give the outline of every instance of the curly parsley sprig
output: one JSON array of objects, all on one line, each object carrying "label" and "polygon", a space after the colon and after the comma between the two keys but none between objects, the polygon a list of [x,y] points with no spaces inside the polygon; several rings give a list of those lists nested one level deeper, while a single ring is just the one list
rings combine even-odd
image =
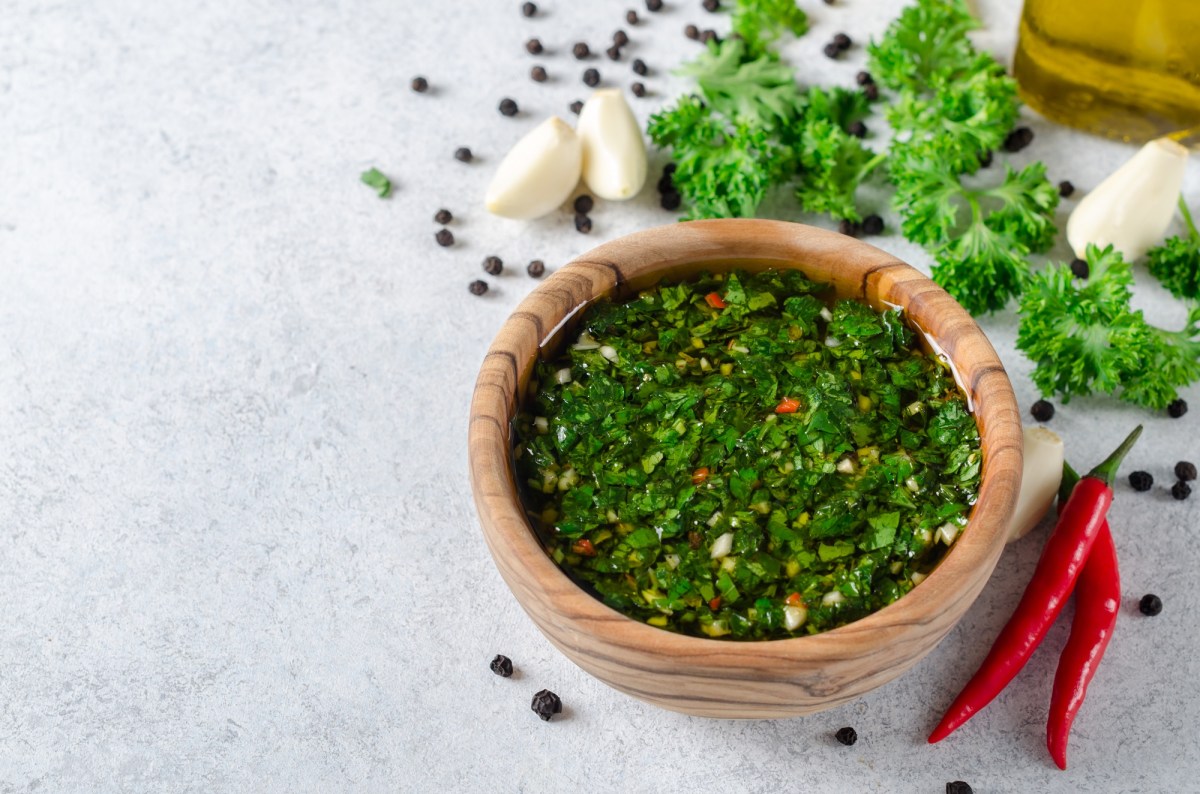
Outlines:
[{"label": "curly parsley sprig", "polygon": [[1187,228],[1187,235],[1182,237],[1173,237],[1148,252],[1148,263],[1150,272],[1174,295],[1179,298],[1195,300],[1200,298],[1200,233],[1182,196],[1179,200],[1179,207]]}]

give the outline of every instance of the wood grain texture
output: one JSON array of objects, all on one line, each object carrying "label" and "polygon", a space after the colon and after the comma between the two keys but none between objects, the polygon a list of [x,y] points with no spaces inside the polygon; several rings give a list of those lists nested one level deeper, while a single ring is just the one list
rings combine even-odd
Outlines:
[{"label": "wood grain texture", "polygon": [[[757,220],[714,220],[678,224],[641,232],[601,245],[556,272],[524,300],[501,329],[481,367],[472,402],[468,444],[470,476],[484,536],[501,574],[522,606],[549,640],[580,667],[616,689],[666,708],[697,715],[730,718],[788,717],[839,705],[895,678],[926,655],[955,625],[986,584],[1004,545],[1008,520],[1018,492],[1022,463],[1021,423],[1013,392],[1000,360],[977,324],[946,292],[910,266],[872,246],[837,233],[797,224]],[[685,636],[649,626],[616,612],[575,585],[546,554],[527,520],[517,493],[511,459],[511,422],[537,357],[554,355],[581,309],[600,296],[624,297],[665,277],[733,267],[749,269],[796,268],[817,281],[832,284],[840,297],[862,298],[876,307],[898,306],[949,360],[973,407],[983,440],[982,485],[968,525],[943,561],[924,582],[896,603],[849,625],[817,635],[783,640],[739,642]]]}]

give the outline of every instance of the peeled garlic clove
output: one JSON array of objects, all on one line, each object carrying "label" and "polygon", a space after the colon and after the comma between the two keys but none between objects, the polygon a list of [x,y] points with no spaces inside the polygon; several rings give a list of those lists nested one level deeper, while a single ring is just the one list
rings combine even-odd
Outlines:
[{"label": "peeled garlic clove", "polygon": [[1084,258],[1087,244],[1094,243],[1101,249],[1111,244],[1130,262],[1142,256],[1154,245],[1161,241],[1174,213],[1182,184],[1189,151],[1180,144],[1168,138],[1160,138],[1146,144],[1128,161],[1109,176],[1080,201],[1068,220],[1066,236],[1077,257]]},{"label": "peeled garlic clove", "polygon": [[1034,426],[1023,430],[1024,461],[1021,485],[1018,500],[1010,520],[1008,542],[1013,542],[1029,533],[1052,507],[1060,486],[1063,472],[1064,448],[1062,439],[1055,433],[1043,427]]},{"label": "peeled garlic clove", "polygon": [[509,218],[527,220],[537,218],[552,212],[568,199],[578,183],[582,168],[582,148],[579,136],[560,118],[553,116],[521,138],[502,160],[488,188],[485,200],[487,209],[494,214]]},{"label": "peeled garlic clove", "polygon": [[604,89],[595,92],[581,110],[578,125],[578,134],[583,144],[583,179],[589,190],[599,197],[610,200],[628,199],[638,194],[645,182],[647,171],[647,154],[642,132],[620,89]]}]

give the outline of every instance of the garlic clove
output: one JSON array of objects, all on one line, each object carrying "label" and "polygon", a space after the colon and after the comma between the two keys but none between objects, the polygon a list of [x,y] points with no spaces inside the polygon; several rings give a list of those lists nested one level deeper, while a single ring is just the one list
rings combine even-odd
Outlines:
[{"label": "garlic clove", "polygon": [[1111,243],[1129,262],[1139,258],[1162,239],[1174,213],[1182,185],[1188,154],[1187,149],[1177,142],[1168,138],[1160,138],[1146,144],[1128,161],[1109,176],[1081,200],[1070,216],[1067,225],[1067,238],[1077,257],[1083,258],[1089,242],[1103,248]]},{"label": "garlic clove", "polygon": [[642,132],[630,107],[619,89],[602,89],[594,93],[581,110],[577,131],[583,145],[583,178],[589,190],[599,197],[610,200],[621,200],[631,198],[639,193],[645,182],[647,173],[647,154]]},{"label": "garlic clove", "polygon": [[578,184],[582,168],[582,146],[579,136],[559,117],[551,117],[522,137],[504,157],[490,183],[484,200],[488,211],[503,217],[526,220],[537,218],[552,212],[567,200]]},{"label": "garlic clove", "polygon": [[1051,508],[1057,495],[1062,480],[1064,457],[1064,447],[1062,439],[1055,433],[1046,428],[1037,426],[1023,429],[1024,460],[1021,484],[1018,499],[1010,520],[1008,543],[1017,540],[1029,533],[1042,519]]}]

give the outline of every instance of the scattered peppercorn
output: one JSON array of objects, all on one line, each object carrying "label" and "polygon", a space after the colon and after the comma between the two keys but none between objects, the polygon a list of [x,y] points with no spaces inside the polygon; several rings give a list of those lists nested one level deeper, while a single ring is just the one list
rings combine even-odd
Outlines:
[{"label": "scattered peppercorn", "polygon": [[632,70],[637,74],[641,76],[646,76],[648,73],[648,69],[644,61],[640,59],[635,59],[632,63]]},{"label": "scattered peppercorn", "polygon": [[532,67],[530,74],[531,79],[537,82],[544,82],[548,79],[548,75],[544,67],[539,65]]},{"label": "scattered peppercorn", "polygon": [[870,235],[877,235],[881,234],[884,228],[884,223],[882,217],[877,214],[870,214],[863,219],[861,227],[864,233]]},{"label": "scattered peppercorn", "polygon": [[585,215],[593,209],[594,203],[592,196],[585,194],[581,194],[573,201],[573,206],[576,213]]},{"label": "scattered peppercorn", "polygon": [[525,2],[522,6],[522,14],[526,17],[534,17],[537,13],[537,6],[531,2]]},{"label": "scattered peppercorn", "polygon": [[578,115],[581,111],[583,106],[583,102],[579,100],[575,100],[569,105],[569,109],[575,114]]},{"label": "scattered peppercorn", "polygon": [[446,209],[439,209],[434,217],[435,222],[442,225],[450,223],[453,219],[452,213]]},{"label": "scattered peppercorn", "polygon": [[534,55],[540,54],[544,51],[544,47],[538,38],[532,38],[526,42],[525,47],[528,53]]},{"label": "scattered peppercorn", "polygon": [[682,200],[681,195],[673,190],[663,192],[660,203],[662,208],[669,211],[677,210],[681,206]]},{"label": "scattered peppercorn", "polygon": [[1135,491],[1142,492],[1150,490],[1153,485],[1153,476],[1148,472],[1141,470],[1131,472],[1128,479],[1131,486]]},{"label": "scattered peppercorn", "polygon": [[1187,402],[1183,398],[1178,398],[1170,403],[1167,407],[1167,413],[1172,418],[1179,418],[1186,414],[1188,410]]},{"label": "scattered peppercorn", "polygon": [[626,13],[625,18],[628,24],[633,25],[638,24],[639,20],[636,10],[629,9]]},{"label": "scattered peppercorn", "polygon": [[631,85],[631,91],[635,97],[642,98],[646,96],[646,89],[643,83],[634,81]]},{"label": "scattered peppercorn", "polygon": [[857,732],[851,727],[843,727],[835,732],[835,737],[838,742],[844,745],[849,746],[854,745],[857,741]]},{"label": "scattered peppercorn", "polygon": [[499,275],[503,269],[503,265],[502,261],[498,256],[490,255],[483,260],[483,269],[488,273],[492,275]]},{"label": "scattered peppercorn", "polygon": [[720,0],[703,0],[702,7],[709,12],[716,12],[720,10]]},{"label": "scattered peppercorn", "polygon": [[981,168],[987,168],[993,163],[993,153],[991,150],[987,150],[984,154],[979,157],[979,164]]},{"label": "scattered peppercorn", "polygon": [[863,88],[863,93],[869,101],[876,101],[879,97],[879,88],[874,82],[866,84]]},{"label": "scattered peppercorn", "polygon": [[1046,422],[1053,418],[1055,411],[1054,405],[1045,399],[1039,399],[1030,407],[1030,412],[1034,419],[1039,422]]},{"label": "scattered peppercorn", "polygon": [[538,278],[542,277],[545,271],[545,266],[543,260],[533,260],[528,264],[526,269],[529,276],[534,278]]},{"label": "scattered peppercorn", "polygon": [[600,74],[598,70],[594,68],[588,68],[583,74],[583,82],[590,87],[594,87],[598,85],[600,81]]},{"label": "scattered peppercorn", "polygon": [[513,672],[513,666],[511,661],[507,656],[497,654],[490,664],[490,669],[495,674],[506,678],[511,676]]},{"label": "scattered peppercorn", "polygon": [[454,236],[448,229],[442,228],[435,235],[435,239],[440,246],[444,247],[448,247],[454,244]]},{"label": "scattered peppercorn", "polygon": [[619,29],[614,32],[612,39],[615,46],[622,47],[629,43],[629,39],[625,31]]},{"label": "scattered peppercorn", "polygon": [[411,85],[412,90],[418,93],[422,93],[426,92],[429,86],[428,81],[423,77],[420,76],[412,78]]},{"label": "scattered peppercorn", "polygon": [[614,44],[606,50],[606,54],[610,60],[616,61],[620,59],[621,53],[619,46]]},{"label": "scattered peppercorn", "polygon": [[646,6],[649,12],[656,12],[660,11],[663,7],[663,0],[646,0]]},{"label": "scattered peppercorn", "polygon": [[700,36],[700,30],[695,24],[687,24],[684,29],[684,35],[689,39],[694,40],[698,40]]},{"label": "scattered peppercorn", "polygon": [[1186,500],[1191,494],[1192,489],[1185,481],[1178,481],[1172,486],[1171,491],[1172,496],[1177,500]]},{"label": "scattered peppercorn", "polygon": [[856,237],[859,232],[859,225],[847,219],[843,219],[839,223],[838,231],[843,234],[849,236]]},{"label": "scattered peppercorn", "polygon": [[835,4],[836,0],[824,0],[824,4],[831,6]]},{"label": "scattered peppercorn", "polygon": [[586,43],[582,42],[578,42],[573,45],[572,52],[574,57],[579,60],[587,59],[590,55],[590,49]]},{"label": "scattered peppercorn", "polygon": [[1058,188],[1061,198],[1067,198],[1074,194],[1075,189],[1074,185],[1069,180],[1064,180],[1059,183]]},{"label": "scattered peppercorn", "polygon": [[946,794],[973,794],[973,790],[970,785],[963,781],[955,781],[946,783]]},{"label": "scattered peppercorn", "polygon": [[500,113],[505,116],[510,117],[515,116],[518,112],[518,107],[516,102],[510,98],[503,98],[499,104],[498,108]]},{"label": "scattered peppercorn", "polygon": [[846,33],[838,33],[833,37],[832,41],[839,49],[844,51],[850,48],[852,44],[851,38]]},{"label": "scattered peppercorn", "polygon": [[591,232],[592,228],[592,221],[586,214],[576,213],[574,221],[576,230],[581,233],[586,234]]},{"label": "scattered peppercorn", "polygon": [[871,74],[866,71],[859,71],[856,75],[856,81],[858,85],[863,86],[873,84],[874,80]]},{"label": "scattered peppercorn", "polygon": [[1145,594],[1139,602],[1139,609],[1141,613],[1147,616],[1156,616],[1161,613],[1163,605],[1161,600],[1157,595],[1151,594]]},{"label": "scattered peppercorn", "polygon": [[488,290],[488,284],[482,280],[475,280],[469,283],[469,290],[471,294],[478,296],[484,295]]},{"label": "scattered peppercorn", "polygon": [[674,162],[669,162],[664,165],[663,170],[663,175],[673,175],[676,171],[678,167],[678,164]]},{"label": "scattered peppercorn", "polygon": [[1086,260],[1079,258],[1074,258],[1070,264],[1070,270],[1075,277],[1085,281],[1090,275],[1089,265]]},{"label": "scattered peppercorn", "polygon": [[531,709],[544,721],[549,721],[554,714],[561,713],[562,709],[561,699],[554,693],[548,690],[544,689],[534,694],[531,704]]},{"label": "scattered peppercorn", "polygon": [[712,42],[719,44],[720,43],[720,39],[715,30],[711,29],[705,29],[700,35],[701,42],[706,44]]},{"label": "scattered peppercorn", "polygon": [[842,51],[835,43],[830,42],[824,46],[823,51],[826,56],[832,59],[838,59]]},{"label": "scattered peppercorn", "polygon": [[1027,127],[1018,127],[1011,132],[1005,139],[1003,143],[1003,147],[1007,152],[1014,153],[1023,149],[1031,143],[1034,137],[1033,131]]},{"label": "scattered peppercorn", "polygon": [[1197,477],[1197,469],[1194,463],[1186,461],[1178,461],[1175,466],[1174,471],[1177,478],[1182,481],[1194,481]]},{"label": "scattered peppercorn", "polygon": [[846,131],[853,136],[861,139],[866,137],[868,130],[864,122],[860,120],[856,120],[849,125]]},{"label": "scattered peppercorn", "polygon": [[468,163],[472,161],[473,155],[469,147],[459,147],[454,154],[455,159],[464,163]]}]

